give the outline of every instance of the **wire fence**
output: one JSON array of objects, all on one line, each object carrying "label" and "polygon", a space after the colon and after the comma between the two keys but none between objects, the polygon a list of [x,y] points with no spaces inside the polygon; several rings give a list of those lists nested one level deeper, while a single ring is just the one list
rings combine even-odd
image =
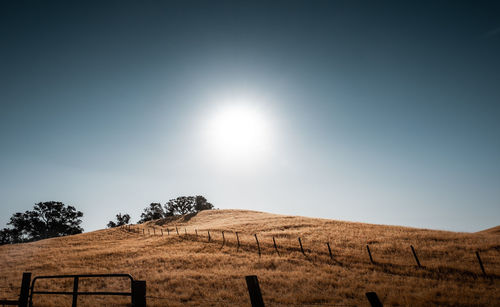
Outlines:
[{"label": "wire fence", "polygon": [[[300,235],[295,238],[288,234],[267,234],[251,233],[240,231],[217,229],[189,229],[178,225],[166,227],[145,227],[140,225],[123,225],[121,229],[128,232],[146,237],[154,236],[175,237],[186,240],[203,243],[220,244],[220,249],[233,247],[238,251],[255,253],[260,257],[264,255],[303,257],[304,259],[331,264],[339,264],[341,260],[343,265],[370,262],[374,267],[388,265],[399,267],[412,266],[424,270],[432,271],[438,274],[447,274],[456,273],[472,277],[481,276],[495,279],[500,277],[496,272],[487,271],[486,266],[481,257],[479,250],[471,250],[468,259],[445,259],[446,253],[438,256],[443,263],[434,268],[421,262],[419,252],[413,245],[409,244],[406,251],[397,251],[398,255],[405,258],[403,262],[393,262],[395,250],[391,249],[391,260],[379,246],[374,252],[372,245],[358,246],[351,244],[347,244],[347,249],[358,251],[354,258],[352,254],[343,255],[341,250],[335,248],[333,244],[317,239],[310,239]],[[452,260],[464,264],[462,268],[447,267]],[[476,260],[475,271],[470,264]],[[362,248],[366,251],[364,256],[359,252]],[[499,251],[494,245],[491,249]],[[436,259],[424,259],[430,262]]]}]

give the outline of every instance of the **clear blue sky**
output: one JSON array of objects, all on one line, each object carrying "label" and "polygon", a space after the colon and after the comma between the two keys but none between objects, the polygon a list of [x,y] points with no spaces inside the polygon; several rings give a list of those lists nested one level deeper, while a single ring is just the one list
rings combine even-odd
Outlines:
[{"label": "clear blue sky", "polygon": [[[365,1],[277,1],[271,2],[205,1],[81,1],[1,1],[0,12],[0,228],[14,212],[29,210],[38,201],[58,200],[84,211],[84,230],[100,229],[119,212],[131,214],[135,222],[149,202],[162,202],[181,195],[204,195],[218,208],[236,208],[326,218],[463,231],[476,231],[500,224],[500,3],[496,1]],[[242,104],[261,115],[267,146],[257,159],[253,151],[226,157],[220,144],[206,130],[230,104]],[[226,158],[218,160],[214,148]]]}]

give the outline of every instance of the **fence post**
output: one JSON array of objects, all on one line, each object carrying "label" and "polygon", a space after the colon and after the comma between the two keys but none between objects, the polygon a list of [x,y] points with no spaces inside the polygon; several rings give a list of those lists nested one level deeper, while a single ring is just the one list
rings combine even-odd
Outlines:
[{"label": "fence post", "polygon": [[257,244],[259,257],[261,257],[261,251],[259,242],[257,236],[257,234],[254,234]]},{"label": "fence post", "polygon": [[224,231],[222,231],[222,236],[223,240],[221,248],[224,247],[225,243],[225,240]]},{"label": "fence post", "polygon": [[413,246],[411,244],[410,246],[415,259],[418,266],[419,267],[421,267],[421,265],[418,258],[415,250]]},{"label": "fence post", "polygon": [[237,240],[237,251],[239,251],[240,246],[240,242],[238,232],[235,232]]},{"label": "fence post", "polygon": [[383,305],[379,299],[376,293],[374,292],[366,292],[365,294],[367,298],[370,303],[371,307],[383,307]]},{"label": "fence post", "polygon": [[274,235],[273,237],[273,242],[275,250],[278,255],[279,257],[280,255],[280,253],[279,253],[275,239]]},{"label": "fence post", "polygon": [[300,246],[302,254],[305,256],[305,254],[301,240],[300,236],[298,239]]},{"label": "fence post", "polygon": [[167,235],[170,235],[170,232],[168,226],[167,229]]},{"label": "fence post", "polygon": [[196,228],[195,231],[196,237],[198,237],[198,233]]},{"label": "fence post", "polygon": [[333,260],[333,254],[331,250],[331,248],[329,242],[326,243],[326,244],[328,248],[330,258]]},{"label": "fence post", "polygon": [[372,264],[375,264],[374,259],[373,261],[372,255],[370,250],[369,245],[366,245],[367,251],[369,255],[370,260]]},{"label": "fence post", "polygon": [[478,251],[475,252],[475,253],[479,263],[481,269],[484,275],[486,276],[486,273],[484,268],[483,263],[481,259]]},{"label": "fence post", "polygon": [[22,278],[21,288],[18,302],[18,306],[21,307],[26,307],[28,306],[29,292],[32,272],[24,272]]},{"label": "fence post", "polygon": [[208,242],[212,241],[211,240],[211,238],[209,230],[207,230],[208,236]]},{"label": "fence post", "polygon": [[78,277],[74,277],[73,293],[72,300],[72,307],[77,307],[78,293],[78,287],[79,279]]},{"label": "fence post", "polygon": [[260,289],[258,280],[257,276],[253,275],[245,277],[250,298],[252,307],[265,307],[264,303]]},{"label": "fence post", "polygon": [[179,236],[179,234],[178,227],[176,225],[176,231]]},{"label": "fence post", "polygon": [[187,231],[185,227],[185,235],[187,235]]},{"label": "fence post", "polygon": [[131,297],[132,303],[132,307],[146,307],[146,281],[143,281],[135,280],[133,281],[132,282],[132,299]]}]

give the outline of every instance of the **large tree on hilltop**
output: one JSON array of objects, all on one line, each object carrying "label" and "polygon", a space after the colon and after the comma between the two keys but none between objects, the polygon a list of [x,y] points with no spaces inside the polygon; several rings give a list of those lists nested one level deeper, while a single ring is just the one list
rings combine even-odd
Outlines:
[{"label": "large tree on hilltop", "polygon": [[42,202],[35,204],[33,210],[22,213],[18,212],[13,215],[8,223],[13,229],[2,229],[2,236],[6,235],[10,236],[10,243],[33,241],[48,238],[83,233],[83,228],[79,226],[82,222],[83,213],[77,210],[72,206],[65,206],[62,202],[50,201],[48,202]]},{"label": "large tree on hilltop", "polygon": [[199,195],[195,197],[195,201],[194,210],[197,212],[204,210],[210,210],[214,208],[214,206],[210,203],[209,203],[205,197]]},{"label": "large tree on hilltop", "polygon": [[196,197],[190,196],[182,196],[175,199],[173,199],[169,200],[165,206],[167,213],[167,215],[171,216],[176,215],[181,215],[194,212],[195,198]]},{"label": "large tree on hilltop", "polygon": [[209,210],[215,208],[212,204],[208,202],[206,198],[202,196],[182,196],[175,199],[169,200],[165,206],[166,211],[168,216],[179,215],[183,215],[185,214],[198,212],[204,210]]}]

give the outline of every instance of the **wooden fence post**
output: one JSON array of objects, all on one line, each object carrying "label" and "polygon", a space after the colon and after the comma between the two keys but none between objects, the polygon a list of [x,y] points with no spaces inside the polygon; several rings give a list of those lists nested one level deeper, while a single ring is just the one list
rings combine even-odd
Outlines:
[{"label": "wooden fence post", "polygon": [[486,273],[484,268],[483,263],[481,259],[478,251],[475,252],[475,253],[479,263],[481,269],[483,273],[483,275],[487,276],[486,275]]},{"label": "wooden fence post", "polygon": [[279,253],[275,239],[274,235],[273,237],[273,242],[275,250],[278,255],[279,257],[280,255],[280,253]]},{"label": "wooden fence post", "polygon": [[146,281],[133,280],[132,285],[132,297],[131,299],[132,303],[132,307],[146,307]]},{"label": "wooden fence post", "polygon": [[24,272],[22,278],[22,280],[18,304],[19,307],[26,307],[28,306],[31,277],[32,273],[30,272]]},{"label": "wooden fence post", "polygon": [[379,299],[376,293],[374,292],[366,292],[365,294],[367,298],[370,303],[371,307],[383,307],[383,305]]},{"label": "wooden fence post", "polygon": [[331,250],[331,248],[329,242],[326,243],[326,244],[328,248],[330,258],[331,258],[332,261],[333,259],[333,254]]},{"label": "wooden fence post", "polygon": [[72,307],[77,307],[78,293],[78,291],[79,277],[74,277],[73,293],[72,298]]},{"label": "wooden fence post", "polygon": [[410,246],[415,259],[418,266],[419,267],[421,267],[421,265],[416,253],[416,252],[413,246],[411,244]]},{"label": "wooden fence post", "polygon": [[198,233],[196,228],[195,231],[196,237],[198,237]]},{"label": "wooden fence post", "polygon": [[207,230],[208,236],[208,242],[212,241],[211,240],[211,238],[209,230]]},{"label": "wooden fence post", "polygon": [[176,231],[179,236],[179,234],[178,227],[176,225]]},{"label": "wooden fence post", "polygon": [[370,250],[369,245],[366,245],[367,250],[370,260],[372,264],[375,264],[374,259],[373,261],[372,255]]},{"label": "wooden fence post", "polygon": [[256,241],[257,244],[259,257],[261,257],[261,251],[259,242],[257,236],[257,234],[254,234]]},{"label": "wooden fence post", "polygon": [[250,298],[252,307],[265,307],[264,303],[260,289],[260,288],[257,276],[253,275],[245,277]]},{"label": "wooden fence post", "polygon": [[237,240],[237,251],[239,251],[240,246],[240,242],[238,232],[235,232]]},{"label": "wooden fence post", "polygon": [[301,239],[299,236],[298,239],[300,246],[301,251],[304,256],[305,256],[305,252],[303,248],[302,241],[301,243]]},{"label": "wooden fence post", "polygon": [[225,243],[225,240],[224,231],[222,231],[222,237],[223,239],[221,248],[224,247]]}]

